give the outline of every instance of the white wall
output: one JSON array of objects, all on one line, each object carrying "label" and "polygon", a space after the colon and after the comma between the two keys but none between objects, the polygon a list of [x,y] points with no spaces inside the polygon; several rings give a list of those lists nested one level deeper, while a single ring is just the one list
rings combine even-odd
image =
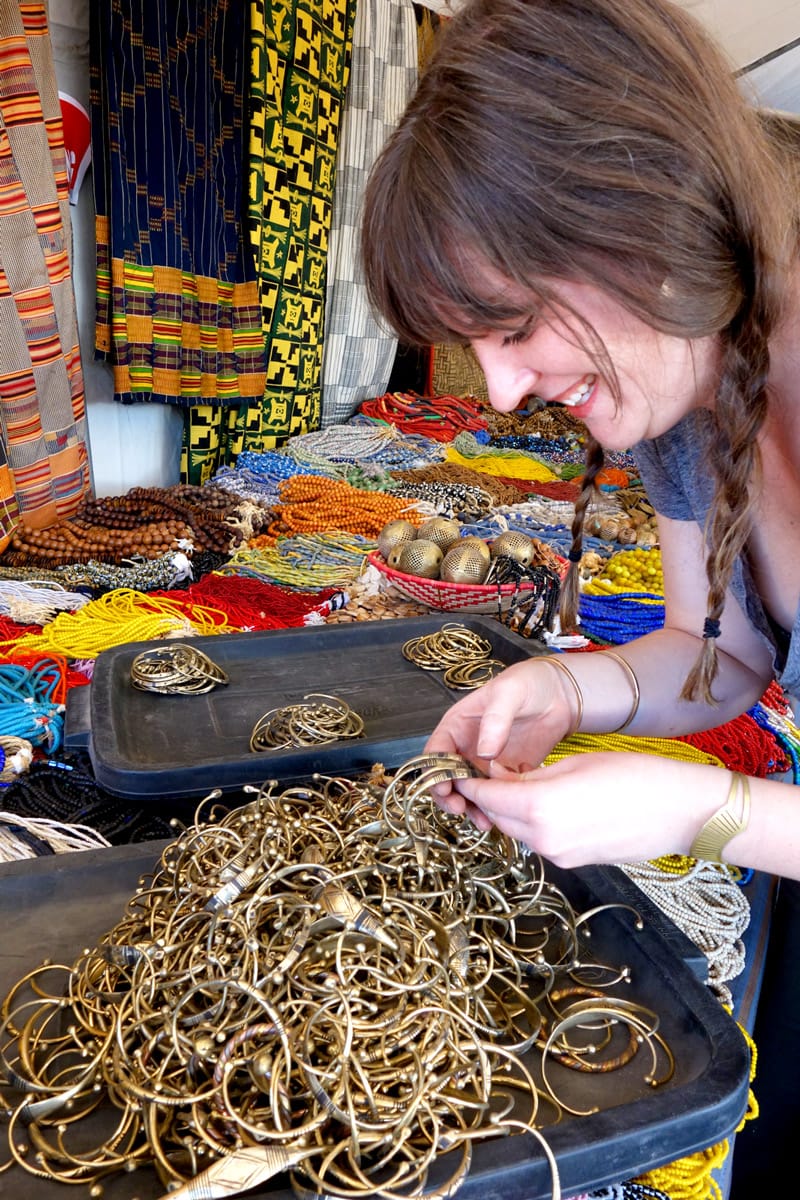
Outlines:
[{"label": "white wall", "polygon": [[725,48],[737,67],[745,67],[800,38],[800,0],[681,0],[685,7],[702,19]]}]

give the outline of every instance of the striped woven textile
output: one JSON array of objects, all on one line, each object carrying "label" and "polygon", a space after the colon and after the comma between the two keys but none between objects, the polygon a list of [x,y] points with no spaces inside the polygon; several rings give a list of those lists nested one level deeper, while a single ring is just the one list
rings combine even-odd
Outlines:
[{"label": "striped woven textile", "polygon": [[92,145],[98,252],[96,350],[113,368],[115,398],[123,402],[146,401],[224,406],[262,397],[265,384],[265,351],[254,259],[243,233],[243,179],[245,175],[245,103],[248,62],[248,5],[240,0],[129,0],[124,4],[92,0],[90,57]]},{"label": "striped woven textile", "polygon": [[45,4],[0,0],[0,431],[4,448],[0,460],[0,549],[4,548],[17,521],[40,529],[74,513],[90,485],[85,419],[85,402],[71,266],[71,229],[62,123]]},{"label": "striped woven textile", "polygon": [[267,345],[267,379],[262,402],[239,406],[236,412],[217,413],[207,407],[193,408],[185,417],[181,478],[193,483],[205,482],[220,465],[232,462],[243,449],[262,451],[274,448],[291,436],[316,429],[320,422],[320,381],[327,251],[341,114],[347,84],[356,0],[251,0],[251,50],[248,233],[256,261],[263,328]]}]

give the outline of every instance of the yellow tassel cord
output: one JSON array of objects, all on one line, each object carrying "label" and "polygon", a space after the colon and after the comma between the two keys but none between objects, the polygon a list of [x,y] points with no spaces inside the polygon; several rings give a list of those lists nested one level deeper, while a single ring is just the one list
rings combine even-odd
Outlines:
[{"label": "yellow tassel cord", "polygon": [[40,653],[56,652],[70,659],[93,659],[104,650],[130,642],[155,640],[175,636],[197,636],[238,631],[229,625],[227,615],[219,609],[195,604],[190,606],[130,589],[115,589],[77,611],[61,613],[38,633],[0,643],[0,648],[14,647],[17,651]]},{"label": "yellow tassel cord", "polygon": [[[610,557],[598,574],[582,585],[582,591],[589,595],[612,595],[622,593],[652,593],[663,597],[664,587],[661,553],[657,548],[638,548],[618,552]],[[661,603],[660,599],[653,600],[642,597],[641,603]]]}]

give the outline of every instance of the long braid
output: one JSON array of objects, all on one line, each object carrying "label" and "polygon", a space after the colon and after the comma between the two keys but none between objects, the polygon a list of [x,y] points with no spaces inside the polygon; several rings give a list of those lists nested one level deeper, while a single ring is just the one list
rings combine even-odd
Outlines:
[{"label": "long braid", "polygon": [[711,688],[718,669],[717,640],[727,592],[737,558],[745,549],[753,524],[754,494],[760,478],[761,459],[756,439],[768,411],[767,382],[769,371],[769,327],[772,322],[755,302],[731,332],[730,340],[726,343],[716,401],[715,438],[709,450],[709,461],[716,482],[714,495],[706,523],[708,598],[707,614],[703,632],[703,647],[685,681],[681,694],[682,699],[693,700],[701,697],[709,704],[716,704]]},{"label": "long braid", "polygon": [[588,507],[596,491],[596,479],[604,464],[604,452],[600,444],[590,435],[587,439],[586,456],[586,464],[581,491],[576,501],[573,520],[571,528],[572,542],[569,554],[570,565],[566,576],[562,584],[560,604],[560,620],[562,631],[567,632],[576,627],[578,618],[580,573],[579,568],[583,542],[583,528]]}]

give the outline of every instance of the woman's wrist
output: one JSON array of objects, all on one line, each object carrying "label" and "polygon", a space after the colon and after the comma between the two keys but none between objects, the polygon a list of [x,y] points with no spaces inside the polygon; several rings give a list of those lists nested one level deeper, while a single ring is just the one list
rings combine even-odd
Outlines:
[{"label": "woman's wrist", "polygon": [[570,736],[579,730],[582,722],[584,707],[584,699],[581,687],[571,670],[561,658],[550,654],[543,660],[546,664],[554,669],[559,678],[559,683],[564,701],[571,717],[561,738]]}]

